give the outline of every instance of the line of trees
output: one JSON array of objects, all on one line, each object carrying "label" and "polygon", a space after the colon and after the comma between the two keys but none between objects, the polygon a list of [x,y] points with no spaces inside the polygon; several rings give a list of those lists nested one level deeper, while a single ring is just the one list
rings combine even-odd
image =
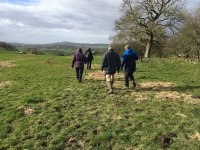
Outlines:
[{"label": "line of trees", "polygon": [[13,51],[17,50],[16,49],[15,46],[12,45],[5,42],[0,41],[0,49],[8,50]]},{"label": "line of trees", "polygon": [[193,12],[186,12],[186,0],[123,0],[123,4],[121,8],[121,16],[115,23],[115,27],[116,35],[111,38],[114,45],[118,44],[130,43],[135,44],[140,47],[139,50],[141,55],[146,58],[149,58],[152,54],[160,56],[166,56],[170,54],[186,57],[193,58],[199,58],[200,52],[199,48],[200,46],[200,7]]},{"label": "line of trees", "polygon": [[192,12],[186,14],[184,22],[178,33],[170,40],[169,45],[170,46],[175,49],[176,49],[178,54],[183,56],[187,58],[196,58],[200,59],[200,5],[199,8],[198,8]]}]

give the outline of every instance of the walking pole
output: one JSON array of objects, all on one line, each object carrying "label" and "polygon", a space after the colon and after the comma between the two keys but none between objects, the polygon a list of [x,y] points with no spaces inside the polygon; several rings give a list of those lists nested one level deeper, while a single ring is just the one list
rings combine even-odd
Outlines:
[{"label": "walking pole", "polygon": [[85,78],[87,74],[86,70],[88,69],[84,69],[85,71],[84,70],[85,73],[84,78]]}]

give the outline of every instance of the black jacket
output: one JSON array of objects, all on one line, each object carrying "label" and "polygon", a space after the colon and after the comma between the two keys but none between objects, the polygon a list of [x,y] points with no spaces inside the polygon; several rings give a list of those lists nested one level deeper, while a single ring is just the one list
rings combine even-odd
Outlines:
[{"label": "black jacket", "polygon": [[111,49],[107,52],[106,52],[103,58],[102,65],[102,70],[105,70],[106,74],[113,74],[117,72],[115,71],[119,71],[120,67],[120,58],[118,54],[112,49]]},{"label": "black jacket", "polygon": [[90,47],[86,52],[85,50],[85,54],[88,62],[90,62],[94,59],[91,49],[90,51]]}]

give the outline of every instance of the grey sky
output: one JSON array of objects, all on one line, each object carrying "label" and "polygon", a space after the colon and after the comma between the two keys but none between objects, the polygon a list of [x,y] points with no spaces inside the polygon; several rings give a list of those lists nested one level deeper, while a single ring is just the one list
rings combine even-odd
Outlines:
[{"label": "grey sky", "polygon": [[[119,9],[120,11],[121,0],[81,0],[77,1],[73,0],[12,0],[2,0],[0,3],[0,41],[14,42],[27,43],[47,43],[63,41],[78,42],[85,43],[83,42],[92,43],[109,43],[108,38],[113,34],[114,21],[119,18],[120,14]],[[194,8],[200,1],[200,0],[192,0],[187,3],[188,9]]]}]

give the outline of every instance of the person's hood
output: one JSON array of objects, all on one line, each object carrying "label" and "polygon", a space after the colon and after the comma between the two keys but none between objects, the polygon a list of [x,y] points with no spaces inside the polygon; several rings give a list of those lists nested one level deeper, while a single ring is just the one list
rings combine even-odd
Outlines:
[{"label": "person's hood", "polygon": [[129,55],[134,54],[133,50],[131,48],[127,48],[124,53],[125,54]]},{"label": "person's hood", "polygon": [[77,51],[77,53],[82,53],[82,49],[80,48],[78,48]]}]

